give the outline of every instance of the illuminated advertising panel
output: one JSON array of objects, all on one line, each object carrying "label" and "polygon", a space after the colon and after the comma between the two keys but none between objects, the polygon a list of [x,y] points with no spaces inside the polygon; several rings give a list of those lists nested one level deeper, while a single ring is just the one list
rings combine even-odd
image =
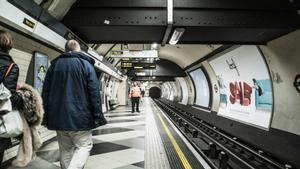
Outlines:
[{"label": "illuminated advertising panel", "polygon": [[218,80],[220,96],[220,107],[218,113],[218,115],[259,127],[266,129],[269,128],[271,118],[273,103],[273,94],[270,77],[267,66],[259,50],[256,46],[241,46],[221,56],[210,60],[209,62],[216,74]]},{"label": "illuminated advertising panel", "polygon": [[195,96],[195,100],[194,104],[197,106],[203,107],[206,108],[210,108],[209,103],[210,105],[210,91],[209,84],[207,78],[205,74],[201,68],[199,68],[190,72],[189,73],[191,77],[194,84],[196,94]]}]

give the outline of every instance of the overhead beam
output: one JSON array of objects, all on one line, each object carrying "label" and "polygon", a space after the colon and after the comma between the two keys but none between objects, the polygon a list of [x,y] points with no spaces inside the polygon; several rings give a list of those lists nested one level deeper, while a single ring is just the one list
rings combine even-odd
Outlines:
[{"label": "overhead beam", "polygon": [[96,0],[78,0],[65,17],[63,21],[68,27],[89,43],[151,43],[156,42],[165,45],[169,40],[173,30],[177,28],[185,28],[185,32],[178,43],[187,44],[213,43],[234,44],[263,44],[278,37],[298,29],[300,25],[300,20],[295,8],[288,0],[203,0],[199,1],[191,0],[103,0],[100,1]]},{"label": "overhead beam", "polygon": [[116,8],[115,7],[121,8],[124,7],[136,8],[141,7],[149,7],[147,8],[159,7],[164,8],[166,5],[166,1],[164,0],[149,0],[145,1],[141,0],[129,0],[131,1],[125,0],[85,0],[77,0],[76,5],[75,3],[74,7],[112,7]]},{"label": "overhead beam", "polygon": [[162,42],[161,41],[161,46],[165,46],[165,45],[169,39],[172,29],[173,21],[174,20],[173,17],[173,0],[167,0],[167,26]]},{"label": "overhead beam", "polygon": [[116,45],[117,44],[113,44],[106,52],[104,55],[105,59],[109,53]]}]

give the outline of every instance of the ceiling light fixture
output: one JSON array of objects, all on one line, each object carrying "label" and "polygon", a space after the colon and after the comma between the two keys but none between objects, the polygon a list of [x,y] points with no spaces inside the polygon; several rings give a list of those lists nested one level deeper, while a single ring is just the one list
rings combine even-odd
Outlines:
[{"label": "ceiling light fixture", "polygon": [[151,50],[157,50],[158,46],[158,44],[156,43],[152,43],[151,46]]},{"label": "ceiling light fixture", "polygon": [[171,38],[169,42],[170,45],[174,45],[178,43],[176,42],[178,42],[180,38],[183,34],[185,31],[185,29],[183,28],[176,28],[173,33]]}]

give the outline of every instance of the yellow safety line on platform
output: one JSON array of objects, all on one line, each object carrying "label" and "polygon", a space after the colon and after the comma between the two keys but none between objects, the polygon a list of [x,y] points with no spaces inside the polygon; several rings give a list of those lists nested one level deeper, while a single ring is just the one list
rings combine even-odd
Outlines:
[{"label": "yellow safety line on platform", "polygon": [[181,149],[177,143],[175,139],[171,133],[163,119],[159,113],[157,113],[158,116],[168,136],[171,141],[172,144],[176,151],[176,152],[180,159],[185,169],[192,169],[192,168],[185,156]]}]

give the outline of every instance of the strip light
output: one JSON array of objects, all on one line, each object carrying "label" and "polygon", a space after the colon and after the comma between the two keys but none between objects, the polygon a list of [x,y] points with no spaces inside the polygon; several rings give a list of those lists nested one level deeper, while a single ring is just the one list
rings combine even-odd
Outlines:
[{"label": "strip light", "polygon": [[183,34],[185,31],[185,29],[183,28],[176,28],[173,33],[171,38],[169,42],[170,45],[174,45],[178,43],[176,42],[178,42],[180,38]]}]

